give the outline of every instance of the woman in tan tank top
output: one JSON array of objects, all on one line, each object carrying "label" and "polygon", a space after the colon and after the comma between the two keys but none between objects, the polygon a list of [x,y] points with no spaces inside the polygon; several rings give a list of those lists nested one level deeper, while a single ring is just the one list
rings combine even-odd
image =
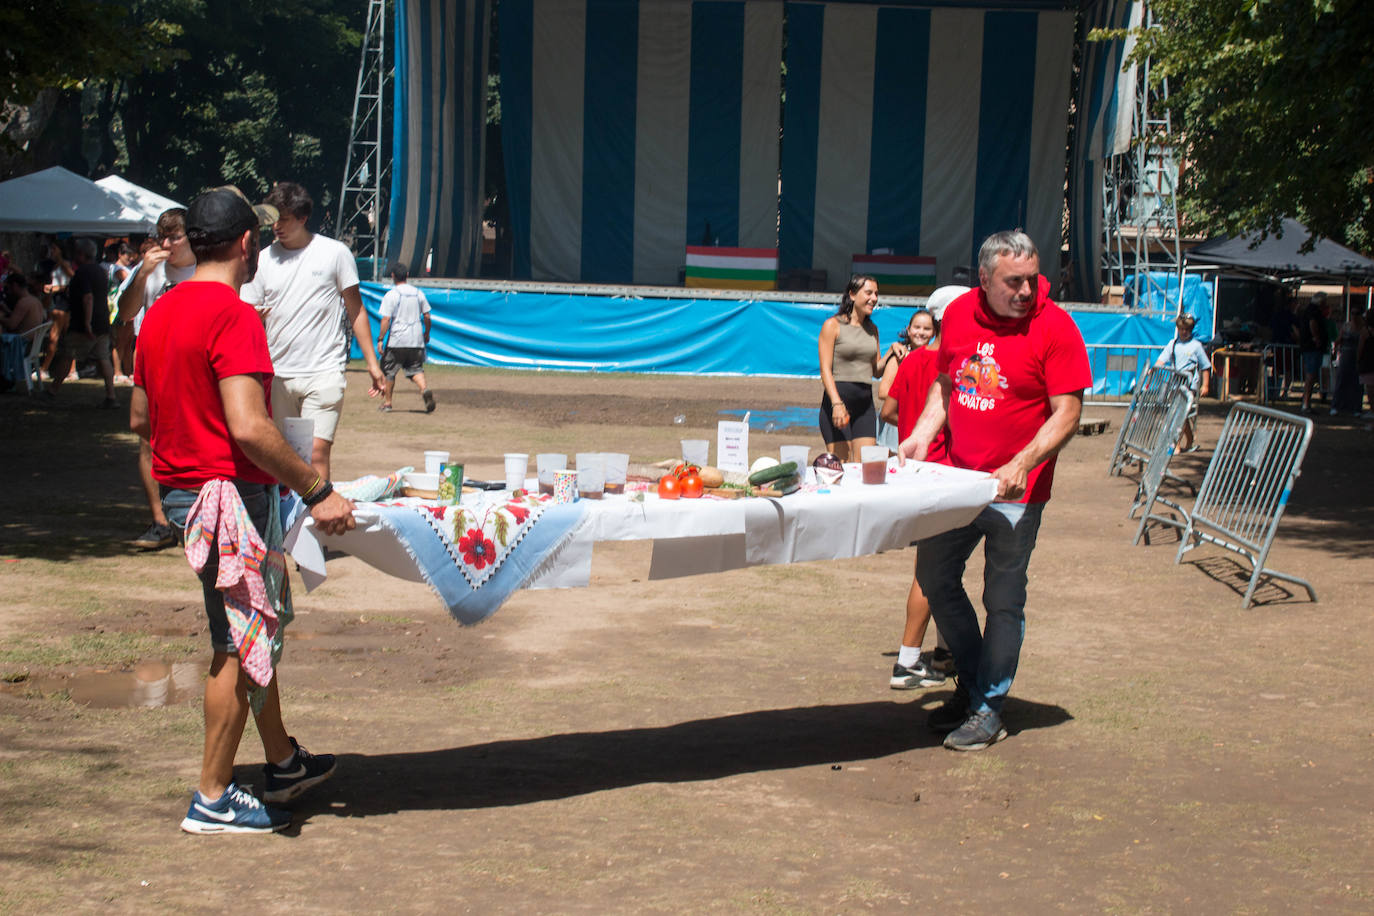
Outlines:
[{"label": "woman in tan tank top", "polygon": [[878,375],[880,349],[878,331],[870,316],[877,304],[878,290],[876,279],[867,275],[854,275],[849,282],[836,314],[826,320],[821,329],[818,350],[821,378],[824,391],[819,414],[819,428],[827,449],[843,461],[857,461],[863,446],[876,444],[877,416],[872,395],[872,379]]}]

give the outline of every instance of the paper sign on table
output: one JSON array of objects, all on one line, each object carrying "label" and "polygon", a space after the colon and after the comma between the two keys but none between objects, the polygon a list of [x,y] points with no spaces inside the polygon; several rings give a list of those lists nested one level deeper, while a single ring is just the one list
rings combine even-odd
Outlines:
[{"label": "paper sign on table", "polygon": [[748,422],[749,416],[747,412],[742,421],[719,421],[718,430],[717,467],[724,471],[749,471],[748,441],[749,429]]}]

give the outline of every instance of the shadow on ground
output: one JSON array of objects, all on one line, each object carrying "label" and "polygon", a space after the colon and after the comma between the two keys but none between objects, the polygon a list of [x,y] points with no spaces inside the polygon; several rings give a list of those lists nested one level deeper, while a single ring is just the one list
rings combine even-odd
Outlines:
[{"label": "shadow on ground", "polygon": [[[532,803],[648,783],[706,781],[739,774],[816,765],[840,765],[938,745],[943,737],[924,728],[925,710],[913,703],[874,702],[767,710],[685,722],[663,727],[560,734],[420,752],[339,756],[339,770],[329,789],[305,798],[297,814],[361,817],[411,810],[487,808]],[[1009,698],[1004,716],[1017,732],[1060,725],[1073,717],[1062,707]],[[239,767],[238,779],[245,784],[260,778],[259,768]],[[948,692],[927,696],[941,701]]]}]

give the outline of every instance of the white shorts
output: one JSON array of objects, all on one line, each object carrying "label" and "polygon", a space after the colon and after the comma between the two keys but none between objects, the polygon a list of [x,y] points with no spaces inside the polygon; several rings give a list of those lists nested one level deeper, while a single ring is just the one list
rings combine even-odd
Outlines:
[{"label": "white shorts", "polygon": [[346,379],[343,370],[337,370],[306,377],[288,378],[273,376],[271,399],[273,418],[279,426],[284,419],[294,417],[310,418],[315,421],[314,437],[332,442],[337,428],[346,386]]}]

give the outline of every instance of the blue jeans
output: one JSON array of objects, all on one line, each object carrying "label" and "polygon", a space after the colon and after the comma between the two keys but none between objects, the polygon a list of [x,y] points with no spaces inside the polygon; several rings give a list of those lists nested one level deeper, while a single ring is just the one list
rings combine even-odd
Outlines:
[{"label": "blue jeans", "polygon": [[[219,561],[218,550],[211,549],[205,567],[199,575],[201,582],[212,650],[237,655],[237,649],[232,639],[223,596],[216,585]],[[187,518],[191,507],[199,495],[199,491],[162,486],[160,489],[163,509],[179,540],[184,543]],[[265,536],[269,522],[271,488],[266,485],[234,481],[250,517],[261,535]]]},{"label": "blue jeans", "polygon": [[[960,683],[968,689],[971,712],[990,710],[1000,713],[1016,672],[1025,628],[1024,608],[1026,599],[1027,570],[1039,528],[1044,504],[994,503],[984,508],[971,524],[919,541],[915,574],[930,604],[932,615],[953,656]],[[983,602],[986,613],[986,628],[980,634],[977,615],[962,582],[967,560],[980,540],[985,539],[985,564]]]}]

